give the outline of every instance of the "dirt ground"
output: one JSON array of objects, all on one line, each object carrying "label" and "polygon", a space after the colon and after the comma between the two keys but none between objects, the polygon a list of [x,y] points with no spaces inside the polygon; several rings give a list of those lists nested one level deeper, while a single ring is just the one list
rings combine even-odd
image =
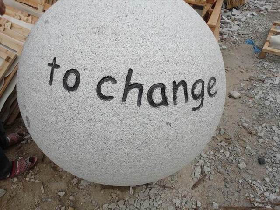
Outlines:
[{"label": "dirt ground", "polygon": [[[22,119],[18,118],[14,125],[6,128],[9,133],[22,130],[26,133],[25,142],[10,149],[6,153],[11,160],[21,157],[37,156],[39,161],[36,167],[30,172],[13,179],[0,181],[0,189],[6,189],[6,193],[0,200],[0,210],[46,210],[55,209],[60,210],[108,209],[214,209],[213,203],[217,203],[220,207],[225,206],[252,206],[251,196],[256,197],[253,190],[241,184],[249,174],[251,180],[263,180],[267,175],[267,167],[259,164],[257,158],[267,153],[265,145],[259,143],[257,135],[247,127],[242,126],[240,119],[244,118],[248,121],[258,124],[257,119],[253,117],[261,110],[258,105],[250,106],[255,99],[245,92],[254,86],[260,73],[257,69],[260,61],[254,53],[251,45],[226,43],[227,49],[221,50],[224,57],[227,81],[227,91],[244,89],[241,99],[234,99],[227,97],[223,116],[216,135],[204,150],[204,154],[218,158],[221,151],[221,144],[225,144],[223,148],[238,144],[238,147],[242,148],[239,154],[246,163],[246,172],[241,171],[238,167],[238,163],[230,164],[222,157],[218,160],[210,160],[206,162],[211,170],[205,179],[194,186],[198,179],[194,178],[193,174],[199,159],[197,159],[177,173],[158,182],[132,188],[105,186],[84,181],[64,171],[47,158],[31,139],[24,125]],[[148,189],[149,202],[153,197],[160,198],[156,201],[161,205],[147,208],[141,207],[145,199],[140,196],[144,192]],[[264,60],[269,64],[279,66],[280,58],[276,56],[269,56]],[[279,119],[275,114],[275,118],[264,119],[262,123],[278,123]],[[278,14],[269,14],[265,17],[272,22],[280,18]],[[248,147],[253,148],[255,155],[245,155]],[[259,35],[260,44],[265,38],[267,31]],[[176,198],[181,202],[185,199],[185,203],[191,202],[187,205],[177,204]],[[120,201],[131,203],[130,207],[126,204],[121,208]],[[139,208],[135,207],[137,201],[142,202]],[[154,196],[150,189],[157,189]],[[231,151],[230,157],[234,156]]]}]

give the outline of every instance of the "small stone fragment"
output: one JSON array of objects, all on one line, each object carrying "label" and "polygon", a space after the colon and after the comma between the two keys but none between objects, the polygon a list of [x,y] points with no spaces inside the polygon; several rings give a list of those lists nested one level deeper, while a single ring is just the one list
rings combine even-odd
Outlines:
[{"label": "small stone fragment", "polygon": [[261,157],[258,158],[258,162],[260,165],[264,165],[266,163],[265,158]]},{"label": "small stone fragment", "polygon": [[241,98],[241,94],[239,92],[235,91],[232,91],[229,93],[229,97],[232,98],[236,99]]},{"label": "small stone fragment", "polygon": [[62,197],[65,195],[65,192],[58,192],[58,194],[61,198]]},{"label": "small stone fragment", "polygon": [[280,154],[276,154],[275,157],[276,155],[276,160],[279,161],[280,161]]},{"label": "small stone fragment", "polygon": [[82,189],[89,185],[91,183],[85,180],[81,180],[80,185],[79,183],[79,188]]},{"label": "small stone fragment", "polygon": [[118,203],[119,208],[120,207],[124,207],[125,205],[125,204],[124,200],[120,200]]},{"label": "small stone fragment", "polygon": [[74,196],[70,196],[69,199],[69,200],[74,201],[75,200]]},{"label": "small stone fragment", "polygon": [[218,210],[219,209],[219,205],[217,203],[213,202],[213,209]]},{"label": "small stone fragment", "polygon": [[170,210],[174,210],[176,209],[172,206],[168,206],[168,208],[166,209]]},{"label": "small stone fragment", "polygon": [[104,204],[103,206],[103,210],[107,210],[109,206],[109,204]]},{"label": "small stone fragment", "polygon": [[224,153],[226,157],[229,157],[230,156],[230,152],[226,151]]},{"label": "small stone fragment", "polygon": [[246,163],[244,162],[240,162],[238,165],[239,168],[242,169],[246,168]]},{"label": "small stone fragment", "polygon": [[108,208],[113,209],[114,209],[118,206],[114,203],[113,203],[109,205]]},{"label": "small stone fragment", "polygon": [[271,180],[267,177],[265,178],[264,178],[267,183],[271,182],[269,181]]},{"label": "small stone fragment", "polygon": [[78,183],[78,179],[76,178],[75,178],[71,181],[73,185],[76,185]]},{"label": "small stone fragment", "polygon": [[45,190],[44,192],[44,188],[42,184],[41,189],[42,194],[44,194]]},{"label": "small stone fragment", "polygon": [[0,189],[0,198],[4,196],[6,194],[6,190],[2,189]]}]

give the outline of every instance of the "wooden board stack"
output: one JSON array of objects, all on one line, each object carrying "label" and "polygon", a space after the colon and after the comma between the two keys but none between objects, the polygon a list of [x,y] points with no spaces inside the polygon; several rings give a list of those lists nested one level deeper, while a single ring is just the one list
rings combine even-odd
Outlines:
[{"label": "wooden board stack", "polygon": [[38,18],[18,9],[6,5],[6,12],[4,16],[0,16],[0,64],[0,111],[0,120],[5,122],[7,124],[12,124],[13,122],[19,114],[19,110],[16,98],[16,92],[15,85],[16,73],[18,68],[17,64],[23,48],[24,43],[26,40],[30,32],[30,28],[22,26],[25,24],[32,26],[38,19]]},{"label": "wooden board stack", "polygon": [[259,58],[264,58],[266,57],[266,53],[269,53],[274,54],[280,56],[280,49],[275,49],[270,46],[271,37],[276,35],[280,35],[280,22],[274,22],[272,27],[267,38],[261,53],[259,54]]},{"label": "wooden board stack", "polygon": [[50,8],[57,0],[16,0],[17,2],[25,4],[31,7],[32,7],[40,12],[43,12]]},{"label": "wooden board stack", "polygon": [[184,0],[185,2],[189,4],[194,8],[201,8],[202,12],[201,16],[202,16],[204,20],[207,24],[213,33],[217,40],[219,40],[220,25],[221,17],[221,10],[223,3],[224,0]]}]

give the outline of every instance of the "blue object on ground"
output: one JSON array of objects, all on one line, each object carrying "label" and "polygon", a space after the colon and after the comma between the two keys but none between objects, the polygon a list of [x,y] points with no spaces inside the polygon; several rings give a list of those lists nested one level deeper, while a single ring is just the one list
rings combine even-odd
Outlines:
[{"label": "blue object on ground", "polygon": [[247,39],[246,42],[246,44],[251,45],[252,45],[255,53],[260,53],[261,51],[261,49],[260,48],[256,46],[255,42],[251,39]]}]

